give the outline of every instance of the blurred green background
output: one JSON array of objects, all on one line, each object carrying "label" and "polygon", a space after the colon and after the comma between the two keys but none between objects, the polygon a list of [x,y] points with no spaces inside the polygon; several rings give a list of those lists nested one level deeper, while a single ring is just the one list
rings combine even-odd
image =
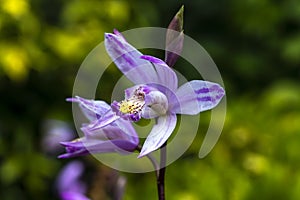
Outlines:
[{"label": "blurred green background", "polygon": [[[44,123],[50,119],[59,119],[67,122],[73,126],[71,104],[65,102],[65,98],[71,96],[73,83],[78,69],[85,56],[103,39],[103,32],[110,32],[115,28],[123,31],[133,28],[148,26],[166,27],[181,5],[185,4],[184,25],[185,33],[200,43],[209,53],[217,65],[223,77],[227,93],[228,108],[225,127],[219,141],[211,153],[205,159],[199,160],[197,155],[209,122],[210,112],[203,113],[198,136],[193,144],[180,160],[168,167],[166,177],[166,185],[167,199],[204,200],[300,199],[300,33],[300,0],[275,1],[269,0],[215,0],[184,1],[168,0],[161,1],[155,0],[140,1],[136,0],[121,1],[97,0],[1,0],[0,7],[0,185],[0,200],[45,199],[57,199],[55,188],[55,179],[59,170],[70,160],[58,160],[55,153],[44,152],[41,142],[45,136]],[[123,174],[128,178],[124,199],[156,199],[156,189],[154,173],[146,174]],[[91,170],[87,174],[89,188],[88,195],[94,199],[110,199],[110,194],[105,185],[106,178],[95,178],[111,171],[90,157],[81,158]],[[117,70],[107,71],[113,77]],[[179,61],[175,68],[182,71]],[[98,176],[92,174],[93,169]]]}]

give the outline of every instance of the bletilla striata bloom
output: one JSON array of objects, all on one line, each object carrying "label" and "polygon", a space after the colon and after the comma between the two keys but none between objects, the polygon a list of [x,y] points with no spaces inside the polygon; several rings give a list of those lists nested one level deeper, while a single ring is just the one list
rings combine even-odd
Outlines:
[{"label": "bletilla striata bloom", "polygon": [[[214,108],[220,101],[225,93],[224,89],[218,84],[206,81],[194,80],[184,84],[178,88],[178,80],[174,71],[163,61],[152,56],[144,55],[128,43],[118,31],[114,30],[114,33],[105,33],[105,46],[108,53],[116,65],[127,78],[136,85],[125,90],[125,99],[120,102],[113,101],[111,105],[111,110],[105,113],[100,117],[94,120],[83,128],[84,133],[103,130],[119,121],[123,123],[131,121],[135,122],[143,118],[150,119],[155,118],[156,122],[144,143],[141,151],[139,157],[144,156],[158,149],[165,143],[172,133],[175,128],[177,120],[176,114],[196,115],[200,112]],[[125,134],[123,129],[115,130],[121,135]]]}]

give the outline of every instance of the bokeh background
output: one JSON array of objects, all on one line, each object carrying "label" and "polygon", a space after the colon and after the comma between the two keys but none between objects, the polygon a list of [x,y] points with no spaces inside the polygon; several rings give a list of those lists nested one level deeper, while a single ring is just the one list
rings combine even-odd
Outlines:
[{"label": "bokeh background", "polygon": [[[296,0],[277,1],[269,0],[215,0],[184,1],[168,0],[123,1],[111,0],[42,0],[0,0],[0,182],[0,200],[58,199],[57,190],[55,186],[57,176],[62,167],[72,160],[60,160],[56,158],[62,150],[55,147],[57,135],[51,139],[49,132],[70,133],[72,138],[76,135],[73,124],[71,105],[65,102],[65,98],[71,96],[73,83],[78,69],[85,56],[103,39],[103,32],[111,32],[115,27],[121,31],[144,26],[166,27],[181,5],[185,4],[184,25],[185,33],[200,43],[209,53],[219,68],[226,86],[228,107],[225,126],[219,141],[209,156],[200,160],[197,155],[209,122],[210,112],[202,113],[199,133],[194,143],[181,159],[167,168],[166,185],[167,199],[204,200],[300,199],[300,33],[300,2]],[[85,163],[86,169],[82,179],[87,182],[88,188],[87,195],[93,199],[113,199],[113,180],[117,172],[105,167],[90,156],[78,159]],[[156,188],[154,174],[131,174],[121,173],[128,179],[124,199],[156,199]],[[111,87],[109,83],[99,98],[109,100]],[[109,70],[107,74],[108,80],[118,76],[118,70]],[[180,60],[175,68],[182,72],[183,67]],[[52,142],[46,141],[50,138]]]}]

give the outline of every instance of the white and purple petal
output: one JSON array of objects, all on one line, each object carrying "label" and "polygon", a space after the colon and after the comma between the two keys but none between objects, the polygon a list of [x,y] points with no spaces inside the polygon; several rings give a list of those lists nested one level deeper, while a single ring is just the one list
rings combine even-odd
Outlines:
[{"label": "white and purple petal", "polygon": [[153,127],[150,133],[147,137],[144,143],[141,151],[138,157],[139,158],[144,156],[156,150],[162,146],[165,143],[172,133],[176,126],[177,119],[176,114],[169,114],[167,115],[161,116],[157,118],[157,122]]},{"label": "white and purple petal", "polygon": [[66,153],[62,154],[57,158],[68,158],[87,155],[89,154],[106,153],[113,152],[128,153],[134,151],[137,145],[129,141],[121,139],[109,140],[104,140],[94,139],[84,137],[74,141],[68,142],[64,142],[60,143],[66,148]]},{"label": "white and purple petal", "polygon": [[141,59],[142,53],[135,48],[127,42],[121,34],[115,30],[115,33],[105,33],[105,44],[106,50],[112,60],[125,76],[131,81],[136,84],[141,84],[146,82],[147,83],[157,79],[156,73],[151,63],[143,59]]},{"label": "white and purple petal", "polygon": [[122,136],[123,139],[128,141],[134,145],[135,145],[135,148],[139,143],[139,138],[137,133],[131,122],[123,119],[118,119],[120,120],[116,120],[113,125],[119,128],[119,130],[123,133]]},{"label": "white and purple petal", "polygon": [[110,110],[110,107],[106,102],[102,101],[89,100],[78,96],[73,97],[75,98],[67,98],[66,100],[70,102],[74,102],[78,103],[82,111],[87,118],[91,121],[98,119],[103,115],[109,110]]},{"label": "white and purple petal", "polygon": [[121,140],[128,141],[136,146],[137,146],[139,142],[139,138],[131,122],[120,118],[109,125],[102,128],[97,129],[93,130],[90,130],[82,128],[82,130],[87,139],[100,140]]},{"label": "white and purple petal", "polygon": [[[178,81],[176,73],[163,61],[162,60],[152,56],[146,55],[142,55],[141,58],[149,61],[154,65],[156,73],[157,73],[157,82],[151,82],[154,83],[161,85],[167,88],[172,91],[176,91],[176,90],[178,86]],[[146,83],[148,82],[143,82]]]},{"label": "white and purple petal", "polygon": [[65,146],[66,152],[65,154],[59,156],[59,158],[67,158],[86,155],[92,153],[102,153],[115,152],[126,153],[134,151],[139,143],[139,139],[137,134],[135,130],[130,122],[122,119],[119,119],[114,122],[104,127],[98,129],[90,130],[82,128],[85,136],[69,142],[61,142],[62,145]]},{"label": "white and purple petal", "polygon": [[203,111],[209,110],[213,108],[218,105],[222,98],[225,94],[225,91],[219,84],[207,81],[193,80],[181,86],[176,92],[176,96],[177,100],[174,99],[174,104],[170,108],[172,112],[179,114],[195,115]]},{"label": "white and purple petal", "polygon": [[120,116],[118,116],[111,110],[110,110],[106,113],[100,118],[91,122],[91,123],[87,124],[81,128],[83,129],[81,130],[92,131],[93,131],[104,127],[112,123],[120,118]]}]

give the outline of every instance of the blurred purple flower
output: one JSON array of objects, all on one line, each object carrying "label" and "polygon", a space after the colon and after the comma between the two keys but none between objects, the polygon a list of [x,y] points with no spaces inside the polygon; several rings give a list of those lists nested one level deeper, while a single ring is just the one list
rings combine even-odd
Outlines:
[{"label": "blurred purple flower", "polygon": [[78,103],[82,111],[92,124],[99,120],[108,122],[107,126],[103,127],[86,128],[92,126],[89,124],[83,124],[82,129],[84,136],[75,140],[68,142],[60,142],[64,147],[65,145],[66,153],[59,156],[59,158],[68,158],[78,156],[86,155],[90,153],[98,153],[117,152],[122,153],[133,152],[136,148],[139,142],[139,139],[131,123],[128,121],[118,117],[114,117],[115,115],[112,111],[110,106],[103,101],[88,100],[77,96],[78,97],[72,98],[68,98],[67,101],[74,102]]},{"label": "blurred purple flower", "polygon": [[59,195],[62,200],[89,200],[89,198],[85,196],[86,190],[86,186],[80,179],[84,169],[82,163],[78,161],[73,161],[63,168],[59,174],[57,180],[56,185]]},{"label": "blurred purple flower", "polygon": [[41,145],[44,152],[51,153],[56,153],[62,150],[62,148],[59,142],[71,140],[75,136],[74,132],[69,125],[69,124],[63,121],[57,120],[46,120],[43,125],[43,131],[44,135],[42,139]]},{"label": "blurred purple flower", "polygon": [[150,56],[142,55],[139,51],[129,44],[119,32],[115,30],[114,33],[105,33],[105,45],[108,53],[114,62],[127,78],[136,85],[125,90],[125,100],[118,102],[114,101],[111,105],[113,109],[83,128],[86,132],[103,129],[108,126],[122,119],[133,121],[139,121],[142,117],[149,119],[156,118],[156,123],[153,127],[144,144],[140,153],[139,157],[144,156],[156,150],[164,144],[175,128],[177,120],[176,114],[196,115],[200,112],[214,108],[221,100],[225,93],[224,89],[218,84],[206,81],[196,80],[188,82],[178,88],[178,81],[175,72],[163,61],[157,58]]}]

